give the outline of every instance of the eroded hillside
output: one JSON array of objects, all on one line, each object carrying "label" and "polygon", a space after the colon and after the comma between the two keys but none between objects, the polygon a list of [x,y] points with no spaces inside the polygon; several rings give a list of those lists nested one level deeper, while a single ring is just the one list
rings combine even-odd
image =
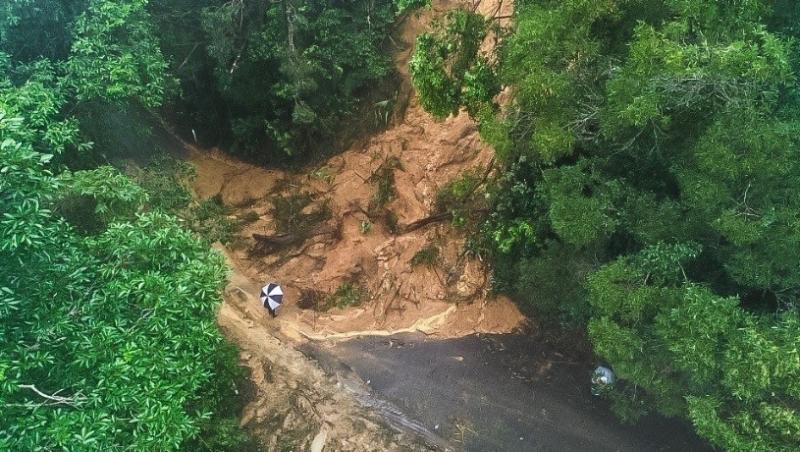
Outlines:
[{"label": "eroded hillside", "polygon": [[[335,376],[326,375],[290,346],[306,340],[333,340],[365,335],[384,335],[415,331],[449,337],[477,333],[505,333],[521,327],[525,320],[511,300],[489,294],[487,270],[481,260],[464,254],[464,236],[436,207],[437,192],[464,173],[486,177],[492,169],[493,150],[481,141],[475,124],[465,113],[437,122],[421,109],[409,86],[407,65],[416,35],[437,15],[458,3],[436,1],[432,9],[407,17],[400,26],[395,64],[403,80],[399,96],[408,96],[405,111],[397,106],[389,128],[317,166],[298,173],[261,168],[234,159],[218,150],[203,151],[189,147],[189,159],[197,168],[194,190],[200,200],[216,197],[236,216],[250,221],[223,250],[234,270],[218,320],[228,337],[243,349],[242,358],[251,370],[256,392],[241,421],[272,447],[278,447],[282,438],[295,438],[297,445],[328,444],[329,450],[386,450],[414,446],[410,435],[391,435],[344,390]],[[266,281],[279,281],[287,295],[278,318],[270,320],[255,296]],[[507,15],[509,6],[498,3],[478,4],[484,14]]]}]

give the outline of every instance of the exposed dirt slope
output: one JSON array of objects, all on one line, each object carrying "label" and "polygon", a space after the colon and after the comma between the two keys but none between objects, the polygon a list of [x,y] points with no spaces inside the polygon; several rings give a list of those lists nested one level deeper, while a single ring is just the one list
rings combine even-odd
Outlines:
[{"label": "exposed dirt slope", "polygon": [[[463,256],[464,237],[445,222],[400,235],[392,232],[385,218],[389,211],[400,227],[433,214],[436,192],[449,181],[470,170],[482,175],[492,158],[493,150],[480,141],[475,124],[464,114],[437,122],[421,109],[412,94],[406,113],[394,126],[301,175],[255,167],[229,157],[218,151],[193,151],[190,158],[197,167],[196,192],[202,198],[217,196],[241,216],[248,214],[259,218],[242,231],[229,257],[237,271],[256,282],[279,281],[288,294],[277,323],[289,337],[338,338],[364,334],[384,334],[415,330],[443,336],[459,336],[477,332],[502,333],[518,327],[523,318],[512,302],[504,297],[492,298],[487,292],[487,273],[482,262]],[[309,193],[314,201],[303,212],[312,212],[324,206],[330,210],[330,219],[316,227],[308,239],[284,249],[262,250],[253,234],[270,235],[280,231],[272,211],[274,196]],[[363,290],[361,306],[322,312],[297,308],[303,292],[314,290],[326,295],[334,292],[345,282]],[[397,67],[407,82],[407,63],[415,37],[434,15],[428,12],[407,18],[401,29],[403,49],[396,56]],[[395,186],[383,209],[373,208],[382,168],[390,167]],[[410,264],[416,253],[429,245],[438,248],[438,258],[433,266]],[[434,12],[453,7],[456,3],[436,1]],[[487,3],[481,6],[491,12],[498,8]]]},{"label": "exposed dirt slope", "polygon": [[[436,15],[458,3],[434,0],[434,9],[406,18],[400,29],[395,62],[404,82],[400,92],[409,96],[406,111],[396,114],[389,129],[306,172],[297,174],[259,168],[232,158],[217,150],[206,151],[188,147],[189,160],[196,166],[195,193],[200,200],[217,197],[239,217],[258,218],[242,230],[228,248],[221,248],[234,270],[217,320],[227,336],[241,348],[243,361],[251,370],[256,391],[241,420],[269,450],[399,450],[419,450],[408,434],[391,433],[374,414],[362,408],[357,395],[342,390],[343,381],[324,372],[292,346],[308,340],[333,340],[365,335],[388,335],[400,332],[416,332],[445,337],[461,336],[477,332],[502,333],[515,330],[525,319],[508,298],[488,296],[487,271],[481,261],[463,256],[463,235],[443,221],[406,233],[393,232],[386,214],[391,211],[400,227],[434,214],[434,197],[442,186],[467,171],[484,174],[494,152],[480,141],[475,124],[464,114],[438,122],[422,111],[410,90],[407,65],[415,38]],[[288,247],[266,247],[258,238],[283,232],[274,213],[276,197],[301,193],[309,194],[313,201],[302,210],[307,213],[328,209],[330,216]],[[330,295],[347,282],[362,292],[361,305],[320,312],[298,306],[304,294]],[[279,318],[270,320],[256,298],[260,288],[267,281],[278,281],[287,293]],[[387,168],[395,183],[390,197],[381,209],[374,206],[382,168]],[[433,265],[412,266],[411,261],[420,250],[433,245],[440,251]],[[506,15],[510,6],[499,1],[478,5],[484,13]]]}]

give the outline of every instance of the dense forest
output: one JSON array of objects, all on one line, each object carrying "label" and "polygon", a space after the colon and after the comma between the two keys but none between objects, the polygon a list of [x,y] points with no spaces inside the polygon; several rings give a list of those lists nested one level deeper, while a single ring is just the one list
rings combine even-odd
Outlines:
[{"label": "dense forest", "polygon": [[218,228],[201,228],[198,235],[186,227],[188,220],[209,217],[196,212],[191,219],[177,213],[191,198],[178,179],[146,171],[139,178],[126,174],[119,162],[133,155],[146,161],[160,155],[152,132],[163,117],[188,138],[209,145],[222,145],[257,160],[291,162],[290,156],[307,157],[334,142],[333,131],[356,112],[370,85],[392,87],[387,54],[383,49],[387,29],[408,2],[257,1],[115,0],[18,0],[0,4],[0,344],[0,450],[98,449],[155,450],[242,450],[249,441],[239,428],[236,383],[241,376],[235,349],[224,341],[213,320],[226,277],[222,257],[210,250],[209,243],[219,238]]},{"label": "dense forest", "polygon": [[[477,122],[482,138],[496,150],[496,165],[484,193],[476,189],[477,177],[467,174],[439,198],[468,237],[465,251],[491,261],[493,291],[508,294],[539,320],[568,331],[584,331],[596,356],[613,367],[620,381],[604,395],[625,422],[653,413],[691,421],[699,435],[723,450],[797,450],[800,440],[800,76],[800,5],[789,0],[518,0],[508,28],[468,7],[453,10],[418,38],[409,70],[421,105],[438,119],[464,110]],[[158,131],[166,126],[188,141],[222,148],[259,164],[298,167],[341,149],[354,135],[384,126],[398,87],[391,63],[392,30],[399,19],[427,2],[414,0],[12,0],[0,4],[0,413],[0,450],[76,449],[175,450],[242,450],[255,446],[238,425],[240,369],[235,348],[224,340],[213,320],[227,276],[223,258],[209,248],[230,226],[209,212],[213,204],[194,205],[179,175],[191,171],[165,155]],[[142,169],[129,170],[126,160],[135,158]],[[482,46],[487,37],[500,44]]]},{"label": "dense forest", "polygon": [[[475,226],[474,251],[493,256],[495,289],[512,294],[525,307],[566,327],[586,328],[595,353],[612,365],[622,381],[608,395],[618,415],[631,421],[650,411],[691,420],[699,434],[725,450],[796,450],[800,442],[800,252],[800,203],[798,48],[800,9],[793,1],[742,0],[708,1],[658,0],[526,0],[516,2],[515,25],[509,30],[498,30],[495,22],[466,10],[454,12],[434,30],[420,37],[410,71],[425,108],[441,118],[464,108],[480,122],[482,136],[494,146],[504,170],[490,191],[491,214]],[[491,56],[480,53],[480,42],[487,33],[499,33],[503,42]],[[508,88],[511,99],[499,106],[493,101],[502,88]]]}]

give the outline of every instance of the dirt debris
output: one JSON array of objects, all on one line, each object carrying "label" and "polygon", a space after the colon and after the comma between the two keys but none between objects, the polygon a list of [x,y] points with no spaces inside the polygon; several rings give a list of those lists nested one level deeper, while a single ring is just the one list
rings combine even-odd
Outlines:
[{"label": "dirt debris", "polygon": [[314,362],[282,340],[252,294],[252,290],[257,289],[246,277],[234,273],[226,292],[226,302],[222,305],[218,315],[218,322],[225,334],[241,348],[241,362],[250,370],[250,379],[254,388],[250,401],[242,413],[240,424],[251,432],[265,450],[400,451],[429,450],[407,434],[395,432],[387,428],[377,416],[363,408],[348,391],[344,391],[335,376],[328,375]]},{"label": "dirt debris", "polygon": [[[187,146],[188,158],[197,168],[193,191],[200,200],[216,197],[235,215],[253,218],[239,233],[228,249],[221,247],[233,270],[217,320],[227,337],[240,346],[242,362],[250,369],[255,392],[240,421],[269,450],[427,450],[407,434],[388,429],[342,388],[342,384],[292,346],[307,341],[336,341],[364,335],[386,336],[404,332],[421,332],[431,336],[454,337],[478,333],[506,333],[521,327],[526,320],[509,298],[489,294],[487,270],[482,262],[463,255],[464,235],[441,220],[404,234],[401,227],[434,214],[437,190],[466,171],[484,172],[492,160],[493,150],[480,141],[476,124],[464,113],[438,122],[423,111],[411,90],[407,68],[416,36],[428,26],[434,16],[463,3],[435,0],[432,9],[407,16],[399,31],[402,48],[394,58],[402,82],[400,93],[408,98],[395,111],[391,127],[318,166],[298,174],[257,167],[230,157],[218,149],[202,150]],[[311,199],[296,215],[312,215],[326,208],[330,215],[319,224],[306,227],[302,237],[287,237],[275,208],[275,197],[307,196]],[[309,293],[319,298],[335,292],[346,283],[367,295],[356,305],[321,312],[297,306],[303,300],[310,307]],[[261,285],[269,281],[279,281],[285,292],[284,306],[276,320],[267,317],[257,298]],[[415,254],[434,244],[438,251],[431,265],[411,265]],[[473,4],[481,11],[507,14],[511,5],[495,0]]]},{"label": "dirt debris", "polygon": [[[233,267],[254,281],[279,281],[287,292],[280,323],[283,332],[292,337],[339,337],[356,331],[369,332],[405,331],[417,325],[425,325],[424,333],[449,337],[477,333],[506,333],[518,327],[525,319],[508,298],[489,295],[486,267],[479,261],[463,256],[464,237],[444,221],[398,236],[396,228],[432,215],[437,191],[467,170],[483,173],[492,160],[493,150],[480,140],[476,124],[464,113],[437,122],[421,109],[415,96],[411,95],[404,116],[397,118],[391,128],[299,175],[259,168],[232,158],[219,151],[190,150],[190,160],[197,166],[196,193],[202,198],[217,196],[229,207],[257,212],[259,219],[245,227],[237,241],[249,245],[229,253]],[[330,208],[330,219],[319,226],[322,233],[311,235],[301,243],[276,252],[252,253],[258,246],[254,237],[276,234],[276,219],[271,216],[273,196],[306,193],[314,200],[304,209]],[[344,283],[356,284],[370,295],[361,306],[318,312],[297,308],[302,292],[310,290],[332,293]],[[407,64],[416,35],[430,23],[432,16],[457,6],[458,2],[436,1],[431,11],[407,17],[401,28],[404,49],[396,54],[396,67],[408,84]],[[417,252],[435,241],[442,256],[433,267],[413,267],[410,261]],[[485,1],[476,4],[480,12],[508,15],[511,3]],[[375,175],[383,173],[390,161],[392,181],[380,187]],[[383,205],[375,209],[376,192],[391,185],[391,195],[382,194]],[[438,315],[439,322],[419,322]]]}]

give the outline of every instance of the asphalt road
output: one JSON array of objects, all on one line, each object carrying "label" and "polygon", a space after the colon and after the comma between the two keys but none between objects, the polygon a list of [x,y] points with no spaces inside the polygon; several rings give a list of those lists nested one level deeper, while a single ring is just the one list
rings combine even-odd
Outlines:
[{"label": "asphalt road", "polygon": [[621,425],[609,411],[605,403],[589,395],[589,378],[592,367],[570,361],[541,345],[533,338],[521,335],[472,336],[458,339],[429,339],[421,335],[404,335],[392,337],[362,337],[327,348],[311,345],[305,350],[318,358],[324,367],[352,370],[369,387],[372,396],[397,408],[413,424],[422,426],[442,438],[455,449],[473,451],[700,451],[712,450],[695,436],[688,425],[657,417],[648,418],[633,426]]}]

